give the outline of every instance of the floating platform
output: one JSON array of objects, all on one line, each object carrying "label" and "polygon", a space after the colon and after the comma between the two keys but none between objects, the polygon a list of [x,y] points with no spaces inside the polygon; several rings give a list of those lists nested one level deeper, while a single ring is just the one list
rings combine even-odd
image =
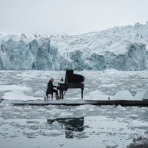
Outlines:
[{"label": "floating platform", "polygon": [[148,100],[85,100],[79,99],[81,100],[45,100],[47,101],[41,100],[25,100],[27,101],[19,100],[1,100],[1,104],[5,104],[22,105],[70,105],[68,106],[83,105],[89,104],[92,105],[113,105],[130,106],[148,106]]}]

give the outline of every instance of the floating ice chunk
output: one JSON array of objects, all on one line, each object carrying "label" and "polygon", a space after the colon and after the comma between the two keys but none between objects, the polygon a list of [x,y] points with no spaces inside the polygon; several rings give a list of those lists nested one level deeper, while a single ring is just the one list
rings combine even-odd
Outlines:
[{"label": "floating ice chunk", "polygon": [[112,144],[108,144],[107,143],[106,148],[115,148],[119,146],[116,144],[110,143]]},{"label": "floating ice chunk", "polygon": [[116,87],[116,85],[114,84],[102,84],[104,85],[100,85],[100,87]]},{"label": "floating ice chunk", "polygon": [[125,110],[125,107],[124,107],[120,105],[117,106],[118,109]]},{"label": "floating ice chunk", "polygon": [[115,96],[110,99],[112,100],[133,100],[133,96],[131,94],[128,90],[123,90],[118,92],[117,92]]},{"label": "floating ice chunk", "polygon": [[70,113],[64,113],[66,112],[62,113],[59,115],[59,118],[65,118],[70,117],[74,114]]},{"label": "floating ice chunk", "polygon": [[56,121],[51,124],[55,127],[56,127],[56,130],[58,126],[59,128],[60,124]]},{"label": "floating ice chunk", "polygon": [[44,112],[47,110],[43,108],[39,108],[38,110],[37,108],[37,111]]},{"label": "floating ice chunk", "polygon": [[62,147],[64,144],[62,143],[58,144]]},{"label": "floating ice chunk", "polygon": [[23,134],[28,135],[33,135],[37,132],[34,130],[26,130],[28,131],[24,131]]},{"label": "floating ice chunk", "polygon": [[134,138],[133,141],[135,143],[131,143],[128,147],[127,145],[127,148],[147,148],[148,146],[148,135],[146,134],[142,134],[144,135],[140,135],[138,138]]},{"label": "floating ice chunk", "polygon": [[16,106],[12,108],[14,111],[22,111],[22,107],[16,107]]},{"label": "floating ice chunk", "polygon": [[26,107],[25,106],[24,111],[29,111],[33,109],[29,106],[30,107]]},{"label": "floating ice chunk", "polygon": [[146,122],[144,123],[137,120],[136,122],[136,120],[131,122],[128,124],[128,127],[139,128],[148,128],[148,123]]},{"label": "floating ice chunk", "polygon": [[77,134],[76,132],[74,136],[77,138],[88,138],[89,136],[85,134],[87,133],[83,132],[79,133],[81,132],[78,132]]},{"label": "floating ice chunk", "polygon": [[75,109],[78,110],[86,110],[86,107],[81,105],[82,106],[79,106]]},{"label": "floating ice chunk", "polygon": [[25,123],[32,123],[37,124],[41,122],[37,121],[28,121]]},{"label": "floating ice chunk", "polygon": [[5,106],[5,104],[0,104],[0,108],[6,107]]},{"label": "floating ice chunk", "polygon": [[136,118],[137,118],[139,117],[135,114],[130,114],[132,115],[127,115],[127,117]]},{"label": "floating ice chunk", "polygon": [[134,138],[133,140],[134,142],[143,140],[148,139],[148,135],[147,134],[143,134],[138,137],[139,138]]},{"label": "floating ice chunk", "polygon": [[94,111],[95,110],[95,106],[91,105],[83,105],[76,107],[75,111],[76,110],[81,111]]},{"label": "floating ice chunk", "polygon": [[91,108],[90,107],[89,111],[95,111],[95,109]]},{"label": "floating ice chunk", "polygon": [[63,134],[59,131],[55,130],[49,130],[47,131],[46,131],[42,134],[45,136],[58,136]]}]

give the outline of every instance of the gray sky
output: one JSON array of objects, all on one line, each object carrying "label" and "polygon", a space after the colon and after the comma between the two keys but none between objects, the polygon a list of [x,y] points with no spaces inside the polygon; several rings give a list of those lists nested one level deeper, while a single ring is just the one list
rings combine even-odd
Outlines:
[{"label": "gray sky", "polygon": [[104,30],[115,26],[132,25],[138,22],[145,24],[148,19],[148,0],[0,0],[0,33],[4,34],[7,33],[25,33],[29,34],[33,33],[42,34],[78,34],[96,31]]}]

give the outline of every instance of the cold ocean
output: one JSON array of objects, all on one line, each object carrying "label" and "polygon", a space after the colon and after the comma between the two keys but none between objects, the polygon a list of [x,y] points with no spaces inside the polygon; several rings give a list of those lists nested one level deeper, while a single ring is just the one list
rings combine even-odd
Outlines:
[{"label": "cold ocean", "polygon": [[[95,106],[91,105],[75,106],[58,106],[54,105],[44,106],[15,106],[7,104],[0,104],[0,147],[5,148],[13,147],[18,148],[24,148],[29,147],[34,148],[59,147],[70,148],[78,147],[93,148],[124,148],[133,143],[133,139],[141,135],[146,135],[148,132],[147,128],[148,128],[148,107],[133,107],[111,106]],[[125,71],[107,70],[105,71],[76,71],[74,72],[84,76],[85,80],[84,99],[107,99],[108,97],[112,97],[119,91],[124,90],[128,90],[133,97],[139,91],[143,89],[148,89],[148,71],[138,71],[134,72]],[[60,79],[65,77],[65,71],[0,71],[0,98],[11,99],[31,100],[36,99],[44,99],[46,90],[47,83],[52,76],[55,79],[54,84],[60,83]],[[65,99],[80,99],[80,89],[71,89],[66,92]]]}]

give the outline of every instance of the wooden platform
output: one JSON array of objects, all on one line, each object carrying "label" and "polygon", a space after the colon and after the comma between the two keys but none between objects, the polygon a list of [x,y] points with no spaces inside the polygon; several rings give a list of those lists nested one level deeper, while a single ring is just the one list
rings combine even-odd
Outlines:
[{"label": "wooden platform", "polygon": [[2,99],[1,104],[5,104],[22,105],[67,105],[71,106],[78,105],[84,105],[88,104],[93,105],[113,105],[130,106],[148,106],[148,100],[109,100],[111,101],[107,100],[83,100],[79,99],[81,100],[50,100],[46,101],[42,100],[29,100],[25,101],[21,100],[3,100]]}]

